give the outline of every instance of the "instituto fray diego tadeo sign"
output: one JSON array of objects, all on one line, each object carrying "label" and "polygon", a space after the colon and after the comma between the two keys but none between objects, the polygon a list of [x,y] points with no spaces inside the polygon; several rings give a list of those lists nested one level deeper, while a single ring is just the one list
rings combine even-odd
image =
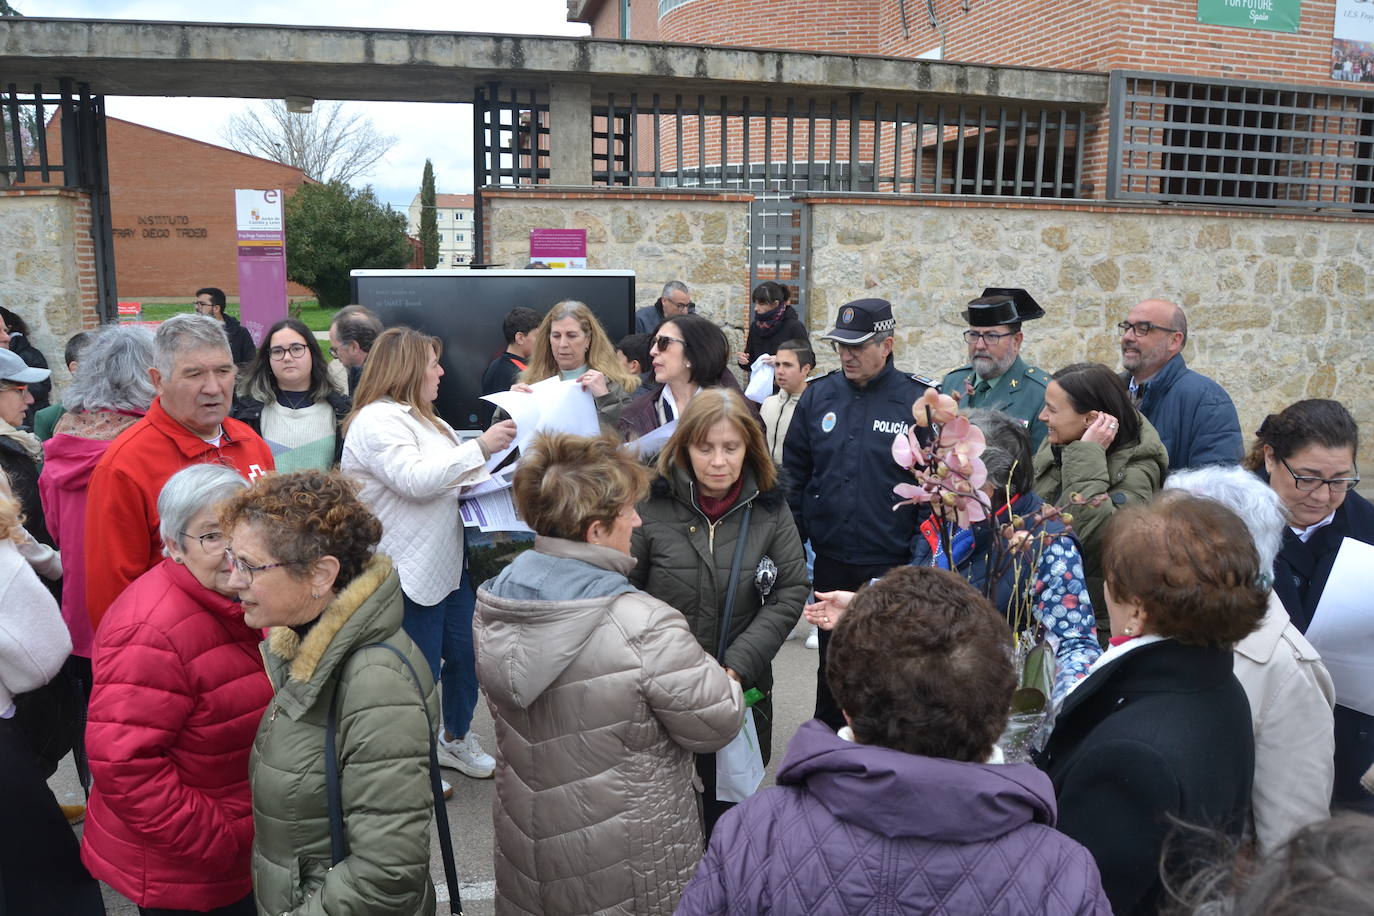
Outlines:
[{"label": "instituto fray diego tadeo sign", "polygon": [[1299,25],[1301,0],[1198,0],[1197,20],[1201,23],[1296,33]]}]

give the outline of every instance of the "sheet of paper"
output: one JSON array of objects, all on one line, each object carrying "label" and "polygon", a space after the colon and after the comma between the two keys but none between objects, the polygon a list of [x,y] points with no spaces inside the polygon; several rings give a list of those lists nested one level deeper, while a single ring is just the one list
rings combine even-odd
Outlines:
[{"label": "sheet of paper", "polygon": [[530,391],[510,391],[494,393],[483,398],[506,411],[515,422],[517,430],[514,446],[524,450],[537,433],[548,431],[594,436],[600,433],[600,424],[593,397],[574,380],[564,381],[555,376],[530,385]]},{"label": "sheet of paper", "polygon": [[533,532],[518,517],[510,488],[493,492],[488,492],[471,499],[463,500],[460,504],[460,513],[465,527],[476,527],[482,531],[510,531]]},{"label": "sheet of paper", "polygon": [[748,384],[744,392],[746,397],[760,404],[770,396],[773,392],[775,377],[775,371],[771,356],[765,355],[759,357],[750,368],[751,373]]},{"label": "sheet of paper", "polygon": [[515,472],[515,465],[504,469],[486,480],[463,490],[460,498],[465,500],[472,499],[485,494],[510,488],[513,483],[513,476]]},{"label": "sheet of paper", "polygon": [[1338,703],[1366,714],[1374,714],[1374,546],[1347,537],[1343,540],[1312,621],[1304,635],[1320,654],[1334,682]]},{"label": "sheet of paper", "polygon": [[678,419],[674,419],[635,440],[625,443],[624,447],[641,460],[647,461],[662,450],[676,429]]}]

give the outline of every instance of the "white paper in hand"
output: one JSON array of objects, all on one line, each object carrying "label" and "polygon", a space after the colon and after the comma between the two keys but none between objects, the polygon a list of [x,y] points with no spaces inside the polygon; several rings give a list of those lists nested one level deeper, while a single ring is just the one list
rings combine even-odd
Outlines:
[{"label": "white paper in hand", "polygon": [[506,391],[484,396],[483,399],[501,407],[516,422],[516,437],[513,445],[524,450],[537,433],[547,431],[593,436],[600,433],[600,425],[593,397],[574,380],[564,381],[555,376],[530,385],[530,391]]},{"label": "white paper in hand", "polygon": [[1369,715],[1374,715],[1374,546],[1348,537],[1343,541],[1312,620],[1305,634],[1309,642],[1318,650],[1333,680],[1339,704]]},{"label": "white paper in hand", "polygon": [[773,394],[775,372],[771,356],[764,355],[759,357],[752,365],[750,378],[744,393],[746,397],[760,404]]}]

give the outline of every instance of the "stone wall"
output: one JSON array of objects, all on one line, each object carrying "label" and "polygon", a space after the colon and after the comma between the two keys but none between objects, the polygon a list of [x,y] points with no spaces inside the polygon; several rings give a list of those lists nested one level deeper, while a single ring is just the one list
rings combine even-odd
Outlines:
[{"label": "stone wall", "polygon": [[748,316],[748,238],[750,194],[731,192],[679,192],[669,189],[487,189],[482,192],[485,262],[520,268],[529,260],[529,230],[533,228],[578,228],[587,229],[589,269],[630,269],[636,272],[636,308],[654,304],[667,280],[681,279],[689,285],[699,312],[725,327],[735,350],[743,349],[743,330]]},{"label": "stone wall", "polygon": [[94,248],[90,233],[90,201],[84,193],[57,189],[0,190],[0,304],[23,318],[30,329],[30,339],[48,359],[58,392],[70,381],[62,356],[67,339],[76,332],[97,326]]},{"label": "stone wall", "polygon": [[[1374,368],[1369,342],[1374,329],[1374,224],[1364,220],[1231,211],[1199,211],[1108,205],[1030,205],[811,195],[810,301],[813,333],[825,328],[840,304],[855,298],[877,296],[893,301],[898,323],[898,366],[937,377],[965,361],[961,308],[985,286],[1024,286],[1046,308],[1047,317],[1025,325],[1024,357],[1049,371],[1084,358],[1119,366],[1118,334],[1114,327],[1140,298],[1161,297],[1181,303],[1187,311],[1191,334],[1183,352],[1190,366],[1224,384],[1237,405],[1247,447],[1263,415],[1306,397],[1335,397],[1347,405],[1361,425],[1364,477],[1374,479]],[[828,347],[817,352],[823,369],[838,365]]]}]

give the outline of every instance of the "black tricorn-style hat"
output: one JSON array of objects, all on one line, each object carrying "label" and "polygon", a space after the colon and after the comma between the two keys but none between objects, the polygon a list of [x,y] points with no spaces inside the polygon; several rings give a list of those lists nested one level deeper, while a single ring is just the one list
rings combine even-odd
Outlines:
[{"label": "black tricorn-style hat", "polygon": [[1045,312],[1026,290],[1018,288],[984,288],[982,296],[969,302],[968,307],[962,314],[970,327],[989,327],[1012,324],[1043,317]]}]

